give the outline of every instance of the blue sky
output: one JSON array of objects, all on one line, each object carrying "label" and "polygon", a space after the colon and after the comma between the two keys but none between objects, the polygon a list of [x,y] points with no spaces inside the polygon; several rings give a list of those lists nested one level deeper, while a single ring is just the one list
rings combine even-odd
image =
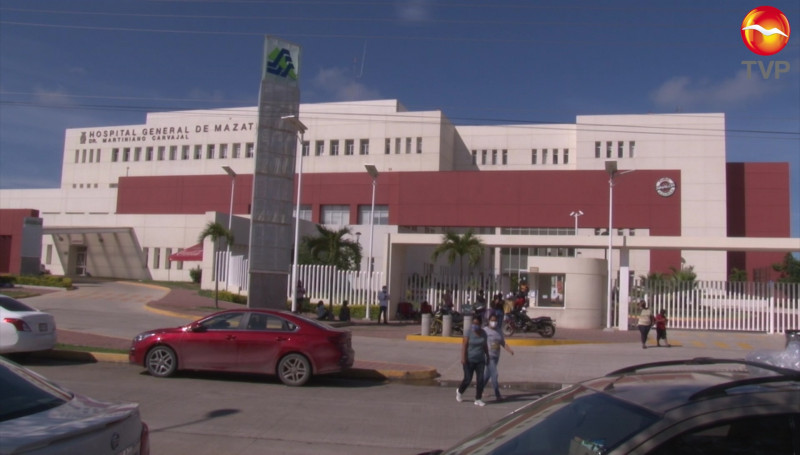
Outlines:
[{"label": "blue sky", "polygon": [[[726,113],[728,161],[789,161],[791,169],[793,236],[800,236],[800,36],[792,36],[783,51],[767,58],[752,53],[743,45],[739,31],[745,14],[763,3],[737,0],[648,2],[638,1],[407,0],[389,1],[275,1],[261,0],[199,1],[1,0],[0,5],[0,188],[46,188],[59,186],[65,128],[143,123],[146,111],[251,106],[257,103],[264,35],[270,34],[302,45],[301,101],[306,103],[387,98],[397,98],[411,110],[441,109],[456,124],[574,122],[576,114],[720,112]],[[748,77],[744,61],[789,62],[790,71],[764,80],[756,64]],[[783,0],[766,3],[783,11],[795,29],[800,29],[800,1]]]}]

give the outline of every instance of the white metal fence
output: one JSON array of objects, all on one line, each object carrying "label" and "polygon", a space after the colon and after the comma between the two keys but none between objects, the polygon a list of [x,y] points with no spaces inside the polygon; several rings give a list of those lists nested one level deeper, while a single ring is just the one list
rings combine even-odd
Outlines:
[{"label": "white metal fence", "polygon": [[[383,272],[350,271],[338,270],[334,266],[312,265],[299,265],[297,269],[298,280],[302,281],[306,292],[306,298],[313,302],[321,300],[327,303],[341,304],[345,299],[352,305],[372,305],[377,304],[377,294],[385,283]],[[291,282],[287,282],[287,296],[291,295]]]},{"label": "white metal fence", "polygon": [[[774,333],[800,328],[800,283],[712,282],[707,281],[689,282],[664,282],[638,283],[633,286],[632,298],[645,298],[653,312],[657,313],[662,309],[666,310],[670,328],[730,331],[748,331]],[[630,324],[635,324],[639,309],[631,304],[629,318]]]}]

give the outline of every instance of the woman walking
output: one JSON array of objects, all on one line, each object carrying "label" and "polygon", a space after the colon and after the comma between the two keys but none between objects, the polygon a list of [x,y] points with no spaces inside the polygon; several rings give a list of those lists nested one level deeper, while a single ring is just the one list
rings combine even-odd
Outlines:
[{"label": "woman walking", "polygon": [[496,314],[492,314],[489,318],[488,328],[486,331],[487,335],[488,353],[488,361],[484,380],[486,384],[491,380],[497,402],[504,400],[499,390],[498,371],[498,365],[500,357],[500,351],[501,347],[506,349],[511,355],[515,355],[513,351],[506,343]]},{"label": "woman walking", "polygon": [[461,356],[461,361],[463,368],[463,379],[456,392],[456,401],[462,402],[462,397],[472,380],[473,374],[476,374],[476,398],[474,402],[475,406],[484,406],[485,404],[482,400],[482,395],[485,382],[484,379],[484,371],[486,367],[486,360],[488,353],[487,335],[485,330],[481,326],[481,315],[477,311],[473,316],[471,327],[465,331],[462,343]]},{"label": "woman walking", "polygon": [[640,311],[639,318],[637,326],[640,332],[642,348],[645,349],[647,348],[646,344],[649,332],[653,324],[653,315],[652,311],[648,307],[647,303],[643,298],[639,303]]}]

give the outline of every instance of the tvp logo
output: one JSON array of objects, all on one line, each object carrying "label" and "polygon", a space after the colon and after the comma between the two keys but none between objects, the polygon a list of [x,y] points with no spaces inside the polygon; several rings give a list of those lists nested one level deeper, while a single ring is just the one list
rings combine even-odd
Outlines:
[{"label": "tvp logo", "polygon": [[[770,6],[760,6],[750,11],[744,18],[741,28],[741,36],[746,47],[754,53],[763,56],[768,56],[776,54],[782,50],[788,42],[791,32],[789,22],[785,15],[778,9]],[[747,66],[747,78],[751,79],[752,65],[757,65],[763,78],[768,80],[774,72],[774,77],[779,80],[781,73],[789,73],[790,65],[788,61],[761,61],[742,61],[742,64]]]},{"label": "tvp logo", "polygon": [[269,53],[266,71],[271,74],[284,78],[288,78],[292,80],[297,80],[298,78],[290,51],[284,48],[275,48]]}]

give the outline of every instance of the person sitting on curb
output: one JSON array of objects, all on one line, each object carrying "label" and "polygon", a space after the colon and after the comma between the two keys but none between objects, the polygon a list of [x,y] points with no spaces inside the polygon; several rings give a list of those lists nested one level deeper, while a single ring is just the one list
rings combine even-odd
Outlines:
[{"label": "person sitting on curb", "polygon": [[333,317],[325,306],[323,302],[323,301],[320,300],[317,305],[316,314],[317,312],[317,319],[320,320],[333,320]]},{"label": "person sitting on curb", "polygon": [[347,300],[343,300],[342,306],[341,307],[339,311],[339,320],[342,321],[350,321],[350,314],[349,303]]}]

